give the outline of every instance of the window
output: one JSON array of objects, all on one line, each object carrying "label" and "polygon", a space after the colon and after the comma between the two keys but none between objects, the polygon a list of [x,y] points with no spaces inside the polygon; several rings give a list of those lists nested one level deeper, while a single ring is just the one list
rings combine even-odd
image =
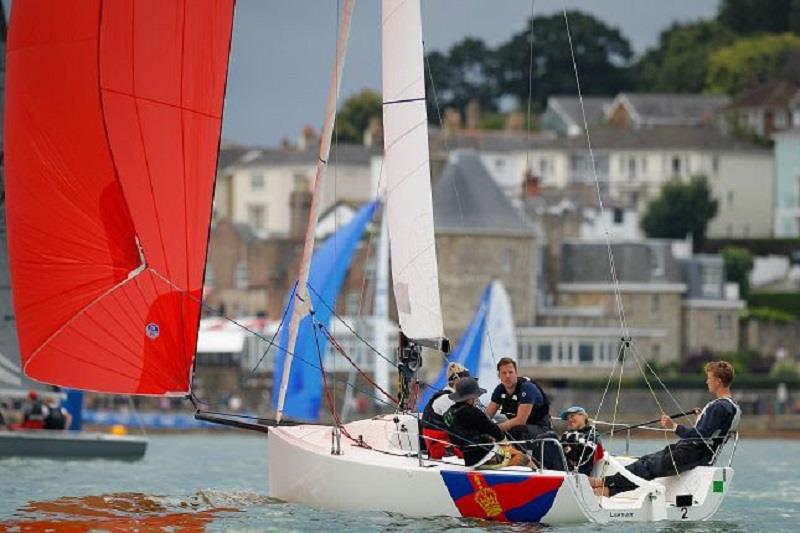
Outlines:
[{"label": "window", "polygon": [[209,288],[213,288],[215,283],[213,266],[210,264],[206,264],[205,277],[204,285]]},{"label": "window", "polygon": [[717,330],[718,334],[723,335],[731,334],[733,327],[732,315],[725,313],[718,313],[716,319],[717,317]]},{"label": "window", "polygon": [[552,363],[552,343],[541,343],[537,345],[537,358],[539,363]]},{"label": "window", "polygon": [[679,176],[681,173],[681,161],[680,157],[676,156],[673,156],[672,159],[671,164],[672,172],[673,176]]},{"label": "window", "polygon": [[349,315],[358,315],[360,311],[360,293],[351,293],[346,294],[345,305],[345,313]]},{"label": "window", "polygon": [[249,284],[249,269],[246,261],[239,261],[236,267],[234,277],[234,284],[237,289],[243,290],[248,288]]},{"label": "window", "polygon": [[631,181],[635,180],[636,176],[636,159],[632,157],[628,159],[628,176],[630,181]]},{"label": "window", "polygon": [[718,155],[713,155],[712,160],[712,171],[714,174],[718,174],[719,170],[719,163],[720,163]]},{"label": "window", "polygon": [[513,272],[514,268],[515,255],[513,249],[509,247],[503,248],[502,256],[503,268],[506,273]]},{"label": "window", "polygon": [[615,207],[613,210],[613,223],[616,224],[622,224],[624,220],[624,211],[623,209],[619,207]]},{"label": "window", "polygon": [[718,266],[706,265],[702,267],[702,272],[701,276],[702,280],[702,288],[701,288],[703,296],[718,297],[721,291],[722,275],[722,269]]},{"label": "window", "polygon": [[654,294],[651,299],[651,313],[653,317],[657,317],[660,313],[660,294]]},{"label": "window", "polygon": [[651,271],[653,277],[659,277],[664,275],[665,263],[665,250],[663,246],[656,245],[651,248],[651,252],[650,256],[651,260]]},{"label": "window", "polygon": [[582,342],[578,346],[578,359],[580,364],[585,365],[589,365],[593,364],[594,360],[594,348],[593,344]]},{"label": "window", "polygon": [[265,182],[263,174],[252,174],[250,178],[251,190],[256,191],[263,190]]},{"label": "window", "polygon": [[259,229],[264,227],[265,219],[265,207],[262,205],[256,205],[252,204],[247,206],[247,214],[248,224],[253,227]]}]

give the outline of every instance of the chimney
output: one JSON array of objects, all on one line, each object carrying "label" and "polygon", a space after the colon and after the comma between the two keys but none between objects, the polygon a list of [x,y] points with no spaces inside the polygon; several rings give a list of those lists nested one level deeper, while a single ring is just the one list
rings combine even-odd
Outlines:
[{"label": "chimney", "polygon": [[513,131],[523,131],[526,126],[526,115],[519,111],[515,111],[508,114],[506,121],[506,130]]},{"label": "chimney", "polygon": [[312,194],[307,180],[295,180],[295,187],[290,196],[290,217],[289,238],[302,241],[304,238],[309,219],[312,199]]},{"label": "chimney", "polygon": [[522,193],[524,198],[534,198],[540,196],[540,181],[539,177],[534,175],[530,169],[527,169],[524,176],[523,181],[523,189]]},{"label": "chimney", "polygon": [[319,138],[316,133],[313,127],[309,125],[305,125],[302,129],[298,143],[298,148],[301,150],[305,150],[313,147],[319,144]]},{"label": "chimney", "polygon": [[444,122],[444,130],[447,132],[458,132],[461,128],[461,116],[459,110],[454,108],[449,107],[444,110],[443,124]]},{"label": "chimney", "polygon": [[479,102],[475,99],[471,99],[467,105],[466,114],[466,129],[473,131],[479,129],[481,118],[481,108]]},{"label": "chimney", "polygon": [[364,131],[363,142],[365,146],[375,146],[383,144],[383,130],[381,117],[375,116],[370,119],[367,129]]}]

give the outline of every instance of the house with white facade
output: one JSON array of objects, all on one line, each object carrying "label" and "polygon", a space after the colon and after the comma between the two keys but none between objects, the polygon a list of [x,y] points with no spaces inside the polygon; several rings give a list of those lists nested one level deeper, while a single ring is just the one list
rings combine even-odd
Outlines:
[{"label": "house with white facade", "polygon": [[775,210],[774,227],[775,237],[783,238],[800,236],[800,127],[774,134],[775,174],[775,181],[774,194]]},{"label": "house with white facade", "polygon": [[[215,194],[215,217],[227,218],[234,222],[247,224],[261,236],[285,236],[289,234],[291,217],[291,196],[294,191],[309,191],[315,175],[319,149],[310,145],[306,150],[292,147],[273,149],[253,149],[242,154],[235,161],[220,169]],[[375,197],[372,174],[373,159],[381,157],[377,149],[360,145],[341,144],[331,150],[330,161],[320,197],[320,211],[324,212],[340,202],[360,204]]]}]

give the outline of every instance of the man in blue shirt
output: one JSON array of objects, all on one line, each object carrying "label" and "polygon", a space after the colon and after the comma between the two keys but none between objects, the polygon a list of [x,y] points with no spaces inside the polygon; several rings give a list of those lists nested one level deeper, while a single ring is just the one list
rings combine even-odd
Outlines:
[{"label": "man in blue shirt", "polygon": [[[679,436],[680,440],[655,453],[643,456],[625,468],[644,480],[651,480],[658,477],[672,476],[698,466],[710,464],[715,456],[718,447],[724,442],[728,432],[738,428],[741,412],[737,404],[732,400],[730,387],[734,377],[733,367],[724,361],[706,363],[706,382],[709,392],[715,395],[715,399],[708,403],[702,410],[694,426],[676,425],[668,415],[661,415],[661,425],[666,429],[671,429]],[[611,495],[636,489],[637,485],[620,474],[616,474],[605,478],[605,484],[598,479],[591,481],[598,495]]]},{"label": "man in blue shirt", "polygon": [[504,357],[499,360],[497,364],[498,376],[501,382],[493,391],[490,402],[486,409],[486,413],[491,419],[498,411],[508,419],[499,424],[500,429],[508,433],[516,440],[529,440],[551,429],[549,406],[549,401],[546,395],[539,385],[529,378],[518,376],[516,363],[512,358]]}]

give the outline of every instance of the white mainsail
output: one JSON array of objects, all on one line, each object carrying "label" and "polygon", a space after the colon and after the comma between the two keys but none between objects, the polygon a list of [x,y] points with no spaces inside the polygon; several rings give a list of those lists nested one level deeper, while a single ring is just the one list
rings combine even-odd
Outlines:
[{"label": "white mainsail", "polygon": [[434,236],[434,223],[431,192],[421,17],[419,0],[382,0],[382,62],[384,151],[384,170],[387,181],[387,205],[393,285],[401,329],[409,339],[440,339],[444,336],[439,292],[437,263]]}]

